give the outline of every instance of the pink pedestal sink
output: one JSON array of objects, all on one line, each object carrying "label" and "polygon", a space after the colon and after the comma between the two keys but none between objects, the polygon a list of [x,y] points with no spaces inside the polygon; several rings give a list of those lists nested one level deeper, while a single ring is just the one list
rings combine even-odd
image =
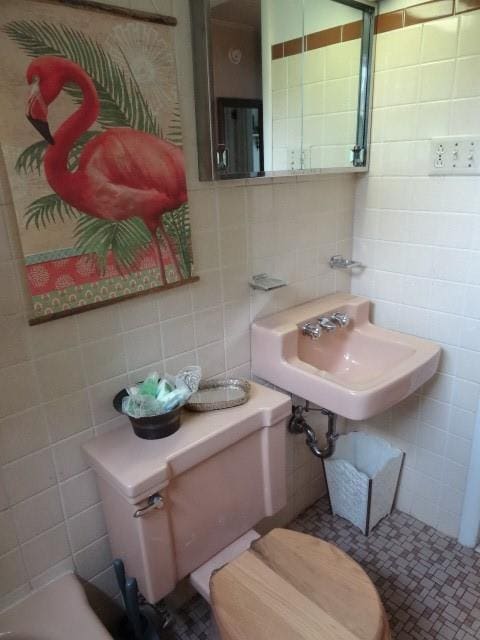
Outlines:
[{"label": "pink pedestal sink", "polygon": [[[252,327],[252,368],[253,374],[337,414],[353,420],[362,420],[380,413],[404,399],[431,378],[437,370],[441,351],[439,346],[426,340],[398,332],[387,330],[372,324],[369,320],[370,300],[347,294],[334,294],[271,316],[254,323]],[[337,328],[333,333],[323,333],[317,341],[303,334],[301,328],[306,322],[315,322],[319,316],[329,316],[336,312],[347,313],[350,318],[350,326]]]}]

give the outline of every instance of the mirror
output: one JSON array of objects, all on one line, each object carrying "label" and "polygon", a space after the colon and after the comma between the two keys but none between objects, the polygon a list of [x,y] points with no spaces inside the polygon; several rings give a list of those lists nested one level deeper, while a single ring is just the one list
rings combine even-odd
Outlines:
[{"label": "mirror", "polygon": [[217,98],[217,152],[218,156],[217,165],[217,170],[235,174],[256,173],[264,172],[263,120],[263,107],[261,99]]},{"label": "mirror", "polygon": [[190,0],[194,62],[196,114],[200,180],[282,175],[286,173],[358,170],[367,166],[367,150],[372,41],[375,10],[367,1],[349,0]]}]

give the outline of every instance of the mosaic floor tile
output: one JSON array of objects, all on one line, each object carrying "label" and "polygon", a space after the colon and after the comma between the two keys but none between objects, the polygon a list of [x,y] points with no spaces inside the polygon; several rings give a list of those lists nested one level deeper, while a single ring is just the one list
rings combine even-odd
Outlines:
[{"label": "mosaic floor tile", "polygon": [[[434,529],[403,513],[396,511],[373,530],[368,538],[347,521],[329,513],[327,499],[321,499],[290,524],[291,529],[310,534],[336,544],[353,558],[363,567],[377,587],[389,617],[393,638],[397,640],[480,640],[480,554],[461,546],[453,539],[439,533]],[[209,606],[200,597],[196,597],[179,611],[174,638],[178,640],[214,640]]]}]

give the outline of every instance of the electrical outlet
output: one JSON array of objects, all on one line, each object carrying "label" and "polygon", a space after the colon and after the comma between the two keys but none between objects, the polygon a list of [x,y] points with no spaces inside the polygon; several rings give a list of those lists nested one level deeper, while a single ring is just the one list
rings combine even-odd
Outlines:
[{"label": "electrical outlet", "polygon": [[434,144],[433,155],[433,165],[435,169],[445,169],[445,153],[446,149],[444,144],[440,142],[439,144]]},{"label": "electrical outlet", "polygon": [[436,138],[431,140],[431,150],[430,175],[480,175],[480,137],[461,136],[463,137],[458,137]]},{"label": "electrical outlet", "polygon": [[302,169],[302,152],[301,148],[291,148],[291,147],[287,149],[287,168],[290,170],[298,170]]}]

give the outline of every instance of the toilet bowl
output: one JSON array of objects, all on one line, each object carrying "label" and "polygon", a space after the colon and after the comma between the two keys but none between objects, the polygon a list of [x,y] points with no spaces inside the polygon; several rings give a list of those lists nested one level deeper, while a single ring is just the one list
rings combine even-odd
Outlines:
[{"label": "toilet bowl", "polygon": [[210,581],[210,596],[215,618],[222,640],[289,640],[293,639],[302,640],[389,640],[391,636],[385,613],[376,589],[363,569],[352,559],[334,545],[305,534],[283,529],[274,529],[264,537],[254,541],[249,549],[213,574]]}]

